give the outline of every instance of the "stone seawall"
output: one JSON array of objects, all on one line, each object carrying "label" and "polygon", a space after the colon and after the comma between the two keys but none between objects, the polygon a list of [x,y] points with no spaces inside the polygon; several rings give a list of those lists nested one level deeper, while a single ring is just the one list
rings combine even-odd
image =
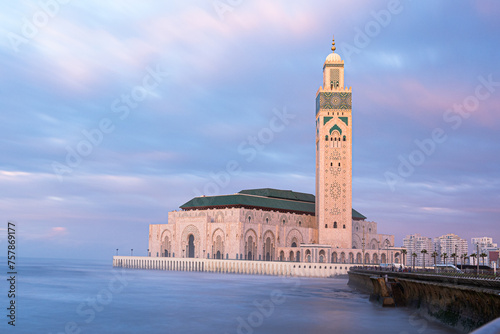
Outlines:
[{"label": "stone seawall", "polygon": [[347,275],[348,270],[354,265],[346,264],[324,263],[289,262],[267,261],[227,260],[188,258],[156,257],[122,256],[113,256],[113,267],[160,270],[181,271],[193,271],[223,273],[248,274],[286,276],[309,277],[320,277],[324,278],[342,275]]},{"label": "stone seawall", "polygon": [[422,315],[432,317],[448,325],[467,333],[495,319],[500,317],[500,281],[486,280],[468,278],[446,277],[435,275],[420,274],[416,273],[383,272],[361,270],[349,271],[349,284],[365,292],[373,294],[375,281],[369,277],[388,275],[389,281],[395,282],[398,286],[398,293],[402,293],[403,302],[408,306],[419,310]]}]

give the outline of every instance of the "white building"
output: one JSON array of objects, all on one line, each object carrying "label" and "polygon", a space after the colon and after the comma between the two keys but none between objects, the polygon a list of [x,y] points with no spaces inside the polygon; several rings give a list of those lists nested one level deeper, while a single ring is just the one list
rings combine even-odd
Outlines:
[{"label": "white building", "polygon": [[[471,238],[471,242],[473,247],[472,252],[477,253],[479,247],[479,253],[478,255],[482,254],[483,253],[487,255],[488,256],[484,258],[484,262],[487,265],[491,265],[490,254],[490,252],[495,252],[499,250],[498,245],[497,243],[493,243],[493,239],[489,237],[479,237],[475,238]],[[482,258],[479,256],[478,257],[481,265],[483,262]]]},{"label": "white building", "polygon": [[[431,255],[434,250],[432,238],[422,236],[418,234],[407,235],[403,240],[403,248],[407,249],[407,254],[406,265],[413,265],[413,258],[412,254],[416,253],[415,264],[417,266],[424,266],[424,260],[425,262],[425,266],[433,266],[433,259]],[[427,251],[427,253],[422,253],[423,249]]]},{"label": "white building", "polygon": [[[435,249],[439,256],[440,257],[436,257],[436,263],[444,263],[445,259],[442,256],[446,254],[447,258],[446,259],[446,263],[453,263],[462,264],[463,259],[461,256],[468,253],[468,244],[466,239],[463,239],[458,236],[454,234],[448,234],[441,236],[434,239]],[[452,256],[456,253],[456,259]]]},{"label": "white building", "polygon": [[310,125],[316,129],[315,147],[316,153],[316,195],[269,188],[243,190],[236,194],[195,197],[180,207],[182,211],[173,211],[168,213],[168,224],[150,224],[149,239],[149,256],[167,257],[249,260],[348,263],[367,264],[400,263],[400,249],[394,247],[394,235],[377,233],[377,223],[365,220],[364,216],[352,208],[352,89],[344,86],[344,62],[336,52],[335,42],[323,65],[323,86],[316,92],[316,114]]}]

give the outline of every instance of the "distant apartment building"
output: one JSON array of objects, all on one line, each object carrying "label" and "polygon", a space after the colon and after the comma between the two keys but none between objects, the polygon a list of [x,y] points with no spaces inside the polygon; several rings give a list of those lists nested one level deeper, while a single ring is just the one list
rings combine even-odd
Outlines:
[{"label": "distant apartment building", "polygon": [[[468,244],[466,239],[463,239],[458,236],[454,234],[448,234],[441,236],[434,239],[435,250],[439,256],[435,258],[437,263],[453,263],[462,264],[463,260],[463,255],[468,253]],[[456,259],[452,256],[456,253]]]},{"label": "distant apartment building", "polygon": [[498,258],[494,255],[499,252],[498,244],[493,242],[493,239],[489,237],[480,237],[476,238],[471,238],[471,241],[473,249],[471,251],[476,254],[479,248],[479,257],[478,258],[481,265],[483,262],[483,258],[480,257],[480,255],[484,253],[486,256],[484,260],[484,264],[492,266],[492,262],[498,262]]},{"label": "distant apartment building", "polygon": [[[403,247],[407,250],[406,261],[406,265],[413,265],[413,258],[412,254],[416,254],[415,263],[416,266],[424,266],[424,259],[426,266],[432,266],[433,262],[431,255],[434,250],[432,238],[426,237],[419,234],[414,234],[406,236],[403,240]],[[422,253],[422,250],[426,250],[428,253]]]}]

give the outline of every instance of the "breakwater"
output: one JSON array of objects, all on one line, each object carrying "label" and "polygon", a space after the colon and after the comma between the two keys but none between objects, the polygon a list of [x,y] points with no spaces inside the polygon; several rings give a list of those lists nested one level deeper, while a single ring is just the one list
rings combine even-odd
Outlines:
[{"label": "breakwater", "polygon": [[160,270],[181,271],[193,271],[223,273],[266,275],[308,277],[317,277],[322,278],[333,277],[341,275],[347,275],[348,269],[356,265],[347,264],[327,263],[288,262],[274,261],[223,260],[215,259],[184,258],[162,257],[119,256],[113,256],[113,267]]},{"label": "breakwater", "polygon": [[349,270],[349,285],[371,294],[371,299],[378,300],[383,303],[388,303],[388,298],[392,298],[394,306],[405,306],[417,309],[423,315],[437,319],[441,322],[467,333],[495,319],[500,317],[500,280],[491,280],[419,273],[411,273],[356,269]]}]

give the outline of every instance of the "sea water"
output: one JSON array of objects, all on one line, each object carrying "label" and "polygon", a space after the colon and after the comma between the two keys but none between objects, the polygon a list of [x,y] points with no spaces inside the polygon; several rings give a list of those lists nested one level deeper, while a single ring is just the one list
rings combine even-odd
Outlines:
[{"label": "sea water", "polygon": [[[8,324],[8,299],[4,298],[2,320],[0,333],[210,333],[364,333],[390,333],[411,334],[454,333],[456,332],[435,322],[424,319],[412,310],[403,308],[383,308],[379,305],[368,301],[368,296],[347,286],[347,279],[329,279],[186,272],[113,268],[110,260],[105,262],[76,260],[58,260],[24,259],[18,266],[16,285],[16,311],[15,328]],[[1,284],[5,288],[3,294],[7,297],[8,285]]]}]

